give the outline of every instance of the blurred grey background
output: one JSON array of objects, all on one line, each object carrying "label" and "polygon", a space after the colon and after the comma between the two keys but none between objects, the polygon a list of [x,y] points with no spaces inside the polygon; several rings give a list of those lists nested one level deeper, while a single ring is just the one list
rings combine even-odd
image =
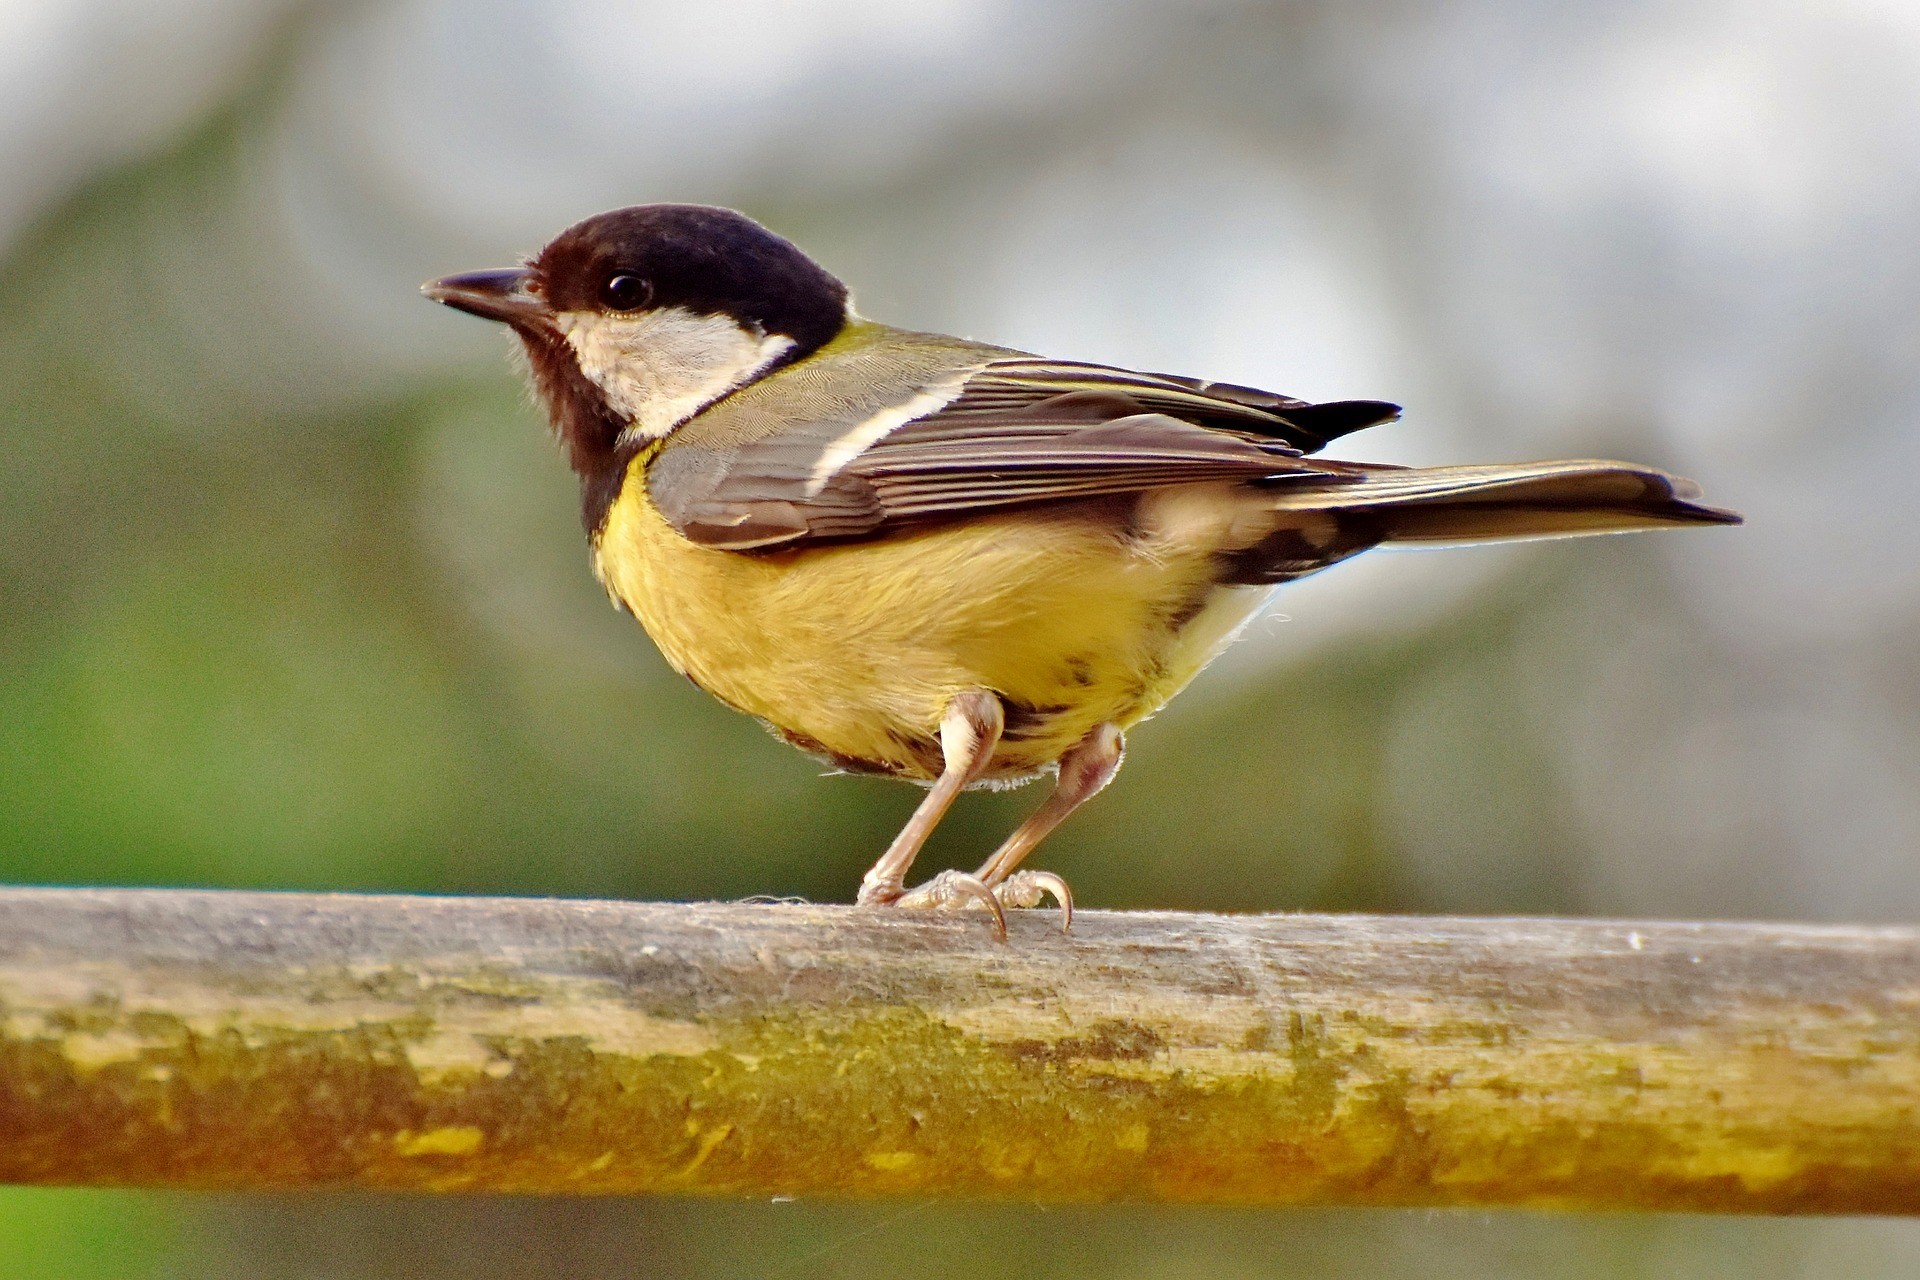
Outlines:
[{"label": "blurred grey background", "polygon": [[[920,0],[338,4],[15,0],[0,11],[0,880],[843,900],[915,798],[883,782],[833,778],[678,680],[588,576],[571,481],[508,367],[500,333],[422,302],[421,279],[515,260],[585,213],[649,199],[728,203],[771,223],[851,282],[867,315],[1043,351],[1330,397],[1397,399],[1407,420],[1342,444],[1345,456],[1412,462],[1615,455],[1695,475],[1747,528],[1475,551],[1377,553],[1292,589],[1180,703],[1136,734],[1124,778],[1047,849],[1088,905],[1920,920],[1920,431],[1920,7],[1911,0],[1514,4]],[[1906,1277],[1920,1272],[1920,1229],[1892,1223],[931,1206],[178,1196],[0,1189],[0,1277],[952,1276]],[[928,861],[971,864],[1038,796],[969,796]]]}]

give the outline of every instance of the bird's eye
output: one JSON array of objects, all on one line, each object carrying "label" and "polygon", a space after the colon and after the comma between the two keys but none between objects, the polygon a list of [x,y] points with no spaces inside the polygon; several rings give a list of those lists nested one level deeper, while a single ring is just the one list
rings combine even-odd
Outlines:
[{"label": "bird's eye", "polygon": [[605,306],[614,311],[632,311],[644,306],[652,297],[652,288],[648,281],[641,277],[629,274],[616,274],[609,278],[601,289],[601,299]]}]

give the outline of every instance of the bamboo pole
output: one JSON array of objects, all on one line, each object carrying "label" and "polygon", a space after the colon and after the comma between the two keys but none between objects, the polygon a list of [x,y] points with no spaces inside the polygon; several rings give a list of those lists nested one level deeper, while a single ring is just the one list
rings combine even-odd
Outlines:
[{"label": "bamboo pole", "polygon": [[1064,937],[1053,913],[1014,913],[1010,942],[995,942],[982,915],[938,916],[827,906],[671,904],[130,890],[0,889],[0,1181],[241,1189],[334,1186],[561,1193],[694,1192],[1265,1203],[1542,1206],[1795,1213],[1920,1213],[1920,930],[1537,920],[1083,913]]}]

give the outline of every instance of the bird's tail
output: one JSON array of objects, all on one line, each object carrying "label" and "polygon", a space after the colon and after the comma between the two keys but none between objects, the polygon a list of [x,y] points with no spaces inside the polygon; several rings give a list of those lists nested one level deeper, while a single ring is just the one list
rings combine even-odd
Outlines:
[{"label": "bird's tail", "polygon": [[1411,468],[1359,463],[1326,463],[1327,474],[1278,478],[1270,483],[1265,499],[1284,524],[1262,546],[1243,553],[1237,570],[1249,581],[1283,582],[1383,543],[1435,544],[1552,538],[1686,526],[1741,523],[1738,513],[1704,504],[1697,484],[1650,468],[1617,462],[1585,460]]},{"label": "bird's tail", "polygon": [[1618,532],[1684,525],[1741,523],[1738,513],[1703,504],[1696,483],[1650,468],[1616,462],[1583,460],[1528,463],[1405,468],[1353,463],[1337,464],[1343,473],[1317,482],[1290,481],[1273,488],[1274,509],[1366,513],[1378,522],[1386,541],[1449,542],[1536,538]]}]

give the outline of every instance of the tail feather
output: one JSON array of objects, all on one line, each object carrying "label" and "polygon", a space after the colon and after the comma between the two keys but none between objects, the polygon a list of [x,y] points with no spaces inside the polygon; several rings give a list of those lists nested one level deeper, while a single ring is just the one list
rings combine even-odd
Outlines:
[{"label": "tail feather", "polygon": [[1386,541],[1477,541],[1585,535],[1698,524],[1739,524],[1738,513],[1704,504],[1695,483],[1654,469],[1609,461],[1557,461],[1553,462],[1411,468],[1345,463],[1337,476],[1276,483],[1270,495],[1272,509],[1366,514]]},{"label": "tail feather", "polygon": [[1705,504],[1694,482],[1649,468],[1608,461],[1557,461],[1553,462],[1411,468],[1359,463],[1325,463],[1320,475],[1278,477],[1270,482],[1263,504],[1274,513],[1298,513],[1254,545],[1227,558],[1232,582],[1273,583],[1299,578],[1382,543],[1430,544],[1541,539],[1685,526],[1741,523],[1740,514]]}]

